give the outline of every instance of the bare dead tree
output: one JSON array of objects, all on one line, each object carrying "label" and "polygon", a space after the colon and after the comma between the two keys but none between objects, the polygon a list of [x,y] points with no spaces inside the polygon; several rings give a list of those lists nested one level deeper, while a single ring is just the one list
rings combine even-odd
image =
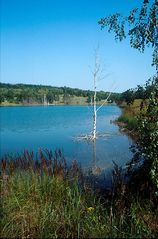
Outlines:
[{"label": "bare dead tree", "polygon": [[100,72],[100,65],[98,61],[97,51],[95,54],[95,61],[94,70],[92,72],[93,76],[94,90],[93,108],[93,140],[97,139],[96,138],[96,132],[97,116],[96,100],[97,93],[96,90],[97,92],[97,88],[96,83],[98,75]]},{"label": "bare dead tree", "polygon": [[93,116],[93,132],[92,130],[91,134],[78,136],[77,139],[78,140],[87,140],[94,141],[98,138],[96,137],[108,137],[109,135],[108,133],[100,134],[102,133],[97,133],[97,112],[106,104],[112,93],[113,92],[109,92],[108,95],[101,105],[97,108],[97,83],[102,80],[106,78],[109,74],[103,75],[103,70],[101,66],[101,63],[99,57],[99,46],[94,52],[94,67],[92,68],[90,67],[93,79],[93,89],[94,93],[93,98],[93,112],[92,110]]},{"label": "bare dead tree", "polygon": [[93,77],[94,92],[93,103],[93,129],[92,140],[96,140],[97,136],[97,112],[102,108],[104,104],[106,104],[112,92],[109,92],[108,96],[107,97],[101,105],[97,108],[97,101],[96,103],[97,95],[97,82],[101,80],[105,79],[106,76],[108,76],[108,75],[104,76],[103,73],[103,69],[102,69],[98,53],[99,49],[99,47],[95,50],[95,54],[94,56],[95,60],[94,64],[94,68],[95,69],[91,70]]}]

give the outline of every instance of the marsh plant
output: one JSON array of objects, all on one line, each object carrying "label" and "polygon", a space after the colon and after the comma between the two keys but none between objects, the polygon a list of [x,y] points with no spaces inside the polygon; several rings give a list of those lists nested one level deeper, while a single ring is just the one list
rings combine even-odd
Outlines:
[{"label": "marsh plant", "polygon": [[115,165],[115,184],[109,196],[105,195],[103,190],[102,195],[93,190],[90,184],[86,180],[81,169],[74,160],[71,165],[67,165],[65,158],[60,150],[53,153],[47,150],[44,151],[40,150],[38,154],[26,151],[22,155],[6,156],[1,160],[1,238],[17,238],[21,237],[26,238],[107,238],[154,237],[156,234],[156,219],[155,214],[151,205],[146,203],[142,204],[139,200],[126,193],[128,191],[122,180],[121,171]]}]

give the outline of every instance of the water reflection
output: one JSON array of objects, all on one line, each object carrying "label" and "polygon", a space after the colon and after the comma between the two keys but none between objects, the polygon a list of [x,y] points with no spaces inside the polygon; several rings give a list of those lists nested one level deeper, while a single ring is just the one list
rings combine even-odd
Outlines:
[{"label": "water reflection", "polygon": [[0,108],[0,126],[1,130],[0,139],[0,150],[1,156],[7,153],[12,153],[21,152],[25,149],[32,150],[37,152],[39,148],[55,150],[58,149],[62,149],[66,158],[70,161],[75,159],[80,163],[82,167],[88,168],[91,166],[94,174],[98,174],[105,170],[108,171],[112,166],[112,160],[116,161],[116,163],[123,164],[129,160],[131,156],[129,150],[130,142],[127,136],[125,135],[118,134],[118,125],[110,124],[110,120],[113,120],[120,115],[121,111],[117,106],[106,106],[101,109],[98,114],[97,129],[99,133],[108,132],[111,136],[103,138],[98,138],[97,140],[90,143],[82,142],[74,142],[73,137],[91,132],[92,128],[92,118],[87,107],[83,106],[66,106],[42,107],[8,107]]}]

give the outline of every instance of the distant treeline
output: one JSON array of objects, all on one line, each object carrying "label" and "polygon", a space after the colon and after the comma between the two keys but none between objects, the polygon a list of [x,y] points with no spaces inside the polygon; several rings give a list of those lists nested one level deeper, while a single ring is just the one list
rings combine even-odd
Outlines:
[{"label": "distant treeline", "polygon": [[[43,104],[44,102],[45,101],[51,103],[56,103],[56,104],[60,103],[67,104],[71,103],[71,99],[75,97],[80,97],[85,99],[84,103],[89,103],[93,101],[93,96],[94,92],[89,90],[83,90],[75,88],[65,87],[61,87],[45,86],[41,85],[21,84],[12,84],[0,83],[0,103],[6,102],[11,103],[34,104],[32,103]],[[97,101],[105,100],[107,97],[109,93],[107,92],[102,91],[98,91],[97,94]],[[120,94],[118,93],[112,93],[110,99],[111,102],[116,101],[120,98]]]},{"label": "distant treeline", "polygon": [[129,105],[133,103],[135,99],[148,99],[151,95],[152,92],[156,92],[156,97],[158,97],[158,76],[154,76],[154,77],[148,80],[144,86],[139,85],[135,88],[133,89],[129,89],[122,93],[119,97],[119,101],[122,102],[124,101]]},{"label": "distant treeline", "polygon": [[[76,88],[65,87],[57,87],[40,85],[22,84],[16,84],[0,83],[0,103],[4,103],[27,104],[43,104],[44,102],[48,102],[51,104],[68,104],[75,103],[80,104],[85,103],[89,104],[89,103],[93,102],[93,98],[94,92],[90,90],[84,90]],[[124,101],[128,104],[132,104],[135,99],[148,99],[151,93],[155,88],[158,96],[158,77],[156,76],[153,78],[148,80],[144,87],[139,85],[134,89],[129,89],[122,93],[112,93],[109,99],[110,102],[114,102],[119,103]],[[110,92],[98,91],[97,94],[97,102],[99,102],[106,99]]]}]

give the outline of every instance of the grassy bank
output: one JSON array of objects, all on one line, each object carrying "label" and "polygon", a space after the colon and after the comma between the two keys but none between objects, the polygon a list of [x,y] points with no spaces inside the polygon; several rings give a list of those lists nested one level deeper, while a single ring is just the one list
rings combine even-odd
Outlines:
[{"label": "grassy bank", "polygon": [[1,237],[6,238],[15,238],[19,237],[28,238],[116,238],[130,238],[155,237],[157,228],[155,207],[151,200],[142,199],[130,192],[117,175],[119,170],[115,170],[114,179],[114,186],[106,196],[105,189],[99,194],[99,187],[94,191],[91,183],[87,181],[82,172],[81,168],[74,162],[69,167],[60,151],[53,154],[47,151],[43,152],[41,150],[36,158],[33,153],[26,152],[22,155],[13,158],[7,157],[1,161]]},{"label": "grassy bank", "polygon": [[[87,103],[87,97],[79,97],[73,96],[75,97],[70,97],[68,102],[64,103],[61,99],[61,101],[57,101],[53,103],[49,103],[50,106],[55,105],[81,105],[86,106],[91,104]],[[2,102],[1,101],[0,106],[41,106],[39,105],[43,106],[43,103],[13,103],[5,101],[6,102]],[[104,100],[101,100],[97,102],[97,105],[102,105],[104,102]],[[105,105],[108,104],[113,104],[109,102],[110,103],[105,103]]]},{"label": "grassy bank", "polygon": [[142,100],[138,99],[136,99],[132,104],[128,105],[124,102],[120,104],[120,106],[122,109],[122,113],[120,117],[118,118],[118,122],[124,124],[123,126],[127,127],[130,130],[134,130],[132,129],[136,130],[137,128],[137,116],[139,115],[140,111],[140,107]]}]

